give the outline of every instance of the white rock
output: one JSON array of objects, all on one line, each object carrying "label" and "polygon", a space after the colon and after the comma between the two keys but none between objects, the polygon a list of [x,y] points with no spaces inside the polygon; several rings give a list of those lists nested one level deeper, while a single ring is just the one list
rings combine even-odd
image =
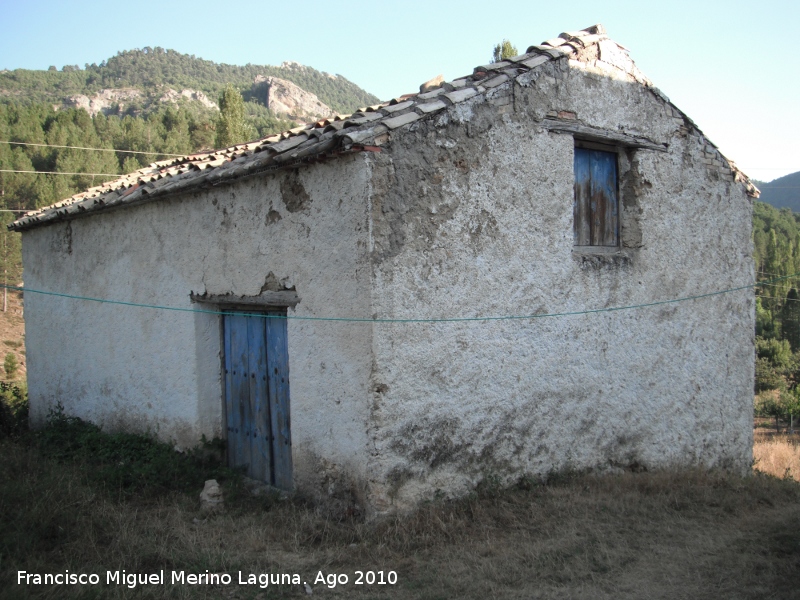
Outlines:
[{"label": "white rock", "polygon": [[205,482],[204,488],[200,495],[201,504],[202,510],[220,510],[224,505],[222,491],[217,481],[212,479]]}]

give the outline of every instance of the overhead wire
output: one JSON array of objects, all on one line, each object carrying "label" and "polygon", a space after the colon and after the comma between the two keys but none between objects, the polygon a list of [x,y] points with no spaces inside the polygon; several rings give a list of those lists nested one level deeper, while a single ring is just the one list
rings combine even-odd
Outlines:
[{"label": "overhead wire", "polygon": [[[571,316],[636,309],[671,304],[721,295],[757,287],[757,282],[747,285],[711,292],[677,298],[630,305],[593,309],[524,315],[428,318],[360,318],[338,317],[320,317],[301,315],[268,315],[261,313],[198,309],[181,307],[156,305],[75,295],[0,284],[0,289],[4,288],[29,293],[131,307],[214,315],[232,315],[310,321],[370,323],[438,323],[461,322],[481,322],[536,319]],[[800,277],[800,272],[771,280],[774,281]]]},{"label": "overhead wire", "polygon": [[[83,150],[107,152],[115,152],[146,155],[180,157],[191,156],[193,153],[188,153],[178,154],[154,151],[141,151],[99,148],[73,146],[36,143],[5,141],[0,139],[1,144],[25,145],[28,146],[54,148]],[[21,170],[0,169],[0,173],[37,174],[79,176],[121,177],[121,174],[97,173],[61,172]]]},{"label": "overhead wire", "polygon": [[68,149],[89,150],[96,151],[128,153],[133,154],[151,155],[162,156],[182,157],[191,155],[192,153],[175,154],[157,151],[139,151],[101,148],[83,147],[64,145],[47,144],[37,143],[22,142],[4,141],[0,140],[1,144],[24,145],[29,146]]},{"label": "overhead wire", "polygon": [[23,170],[18,170],[0,169],[0,172],[7,173],[15,173],[38,174],[58,175],[81,176],[97,176],[120,177],[120,174],[96,173],[68,172],[37,171]]},{"label": "overhead wire", "polygon": [[800,299],[795,299],[786,297],[780,298],[773,297],[769,296],[761,295],[756,294],[756,297],[765,299],[778,301],[780,303],[787,301],[800,302]]},{"label": "overhead wire", "polygon": [[761,286],[776,287],[780,288],[784,287],[778,284],[765,282],[756,282],[758,283],[754,284],[756,287]]}]

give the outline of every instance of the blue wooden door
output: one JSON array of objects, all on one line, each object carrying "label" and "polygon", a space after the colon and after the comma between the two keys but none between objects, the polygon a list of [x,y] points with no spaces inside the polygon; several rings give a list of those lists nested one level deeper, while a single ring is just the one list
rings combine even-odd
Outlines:
[{"label": "blue wooden door", "polygon": [[292,472],[289,397],[289,375],[286,314],[274,311],[257,315],[225,314],[223,318],[224,344],[225,397],[228,447],[228,462],[230,467],[244,467],[247,476],[287,490],[292,488]]}]

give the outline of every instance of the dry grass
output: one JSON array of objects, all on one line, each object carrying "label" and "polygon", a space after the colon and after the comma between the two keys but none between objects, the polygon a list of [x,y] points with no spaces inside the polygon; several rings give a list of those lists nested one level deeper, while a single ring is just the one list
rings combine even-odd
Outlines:
[{"label": "dry grass", "polygon": [[[196,495],[171,494],[156,500],[122,499],[89,484],[77,467],[51,462],[32,447],[6,441],[0,444],[0,598],[279,598],[304,596],[296,586],[236,586],[237,573],[297,573],[311,585],[318,571],[349,574],[350,584],[333,588],[313,585],[314,596],[380,598],[615,598],[798,598],[797,576],[800,571],[800,484],[759,474],[746,478],[713,473],[644,473],[602,477],[578,476],[512,490],[486,490],[462,501],[430,503],[413,514],[371,523],[325,518],[297,501],[249,498],[237,487],[226,486],[228,508],[224,513],[206,518],[199,510]],[[121,586],[77,587],[16,586],[16,570],[43,573],[65,571],[105,574],[106,570],[152,572],[162,569],[233,574],[234,586],[149,586],[131,591]],[[355,570],[396,571],[399,582],[393,586],[356,586],[352,583]]]},{"label": "dry grass", "polygon": [[763,432],[756,432],[753,449],[754,461],[754,468],[760,472],[780,478],[791,478],[800,482],[800,434],[771,434]]},{"label": "dry grass", "polygon": [[[16,380],[24,381],[26,372],[26,354],[24,342],[24,325],[22,293],[17,291],[9,291],[7,312],[2,312],[2,290],[0,290],[0,339],[2,343],[0,347],[0,366],[4,357],[10,352],[15,353],[19,367],[15,379]],[[5,375],[0,368],[0,374],[5,380]]]}]

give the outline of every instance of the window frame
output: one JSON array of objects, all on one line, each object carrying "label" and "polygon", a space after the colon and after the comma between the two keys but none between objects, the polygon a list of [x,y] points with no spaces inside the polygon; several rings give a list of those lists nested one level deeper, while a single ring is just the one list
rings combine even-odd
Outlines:
[{"label": "window frame", "polygon": [[[622,246],[623,233],[622,218],[620,152],[624,150],[618,145],[589,140],[574,138],[573,171],[573,251],[581,253],[597,253],[602,254],[619,252]],[[596,219],[596,214],[588,213],[579,214],[579,207],[576,155],[578,149],[603,152],[613,156],[614,181],[613,192],[613,206],[612,211],[614,219],[614,244],[578,244],[577,242],[581,236],[579,232],[579,225],[583,219],[583,227],[585,227],[591,232],[593,223]],[[591,242],[592,233],[588,234]],[[585,223],[587,218],[590,223]]]}]

